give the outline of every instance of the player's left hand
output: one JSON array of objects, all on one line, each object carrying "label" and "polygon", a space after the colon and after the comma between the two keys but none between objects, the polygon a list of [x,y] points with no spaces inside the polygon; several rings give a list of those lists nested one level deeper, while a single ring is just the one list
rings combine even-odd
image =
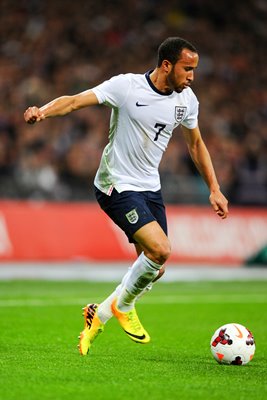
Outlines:
[{"label": "player's left hand", "polygon": [[210,193],[209,199],[214,211],[215,211],[218,216],[223,219],[227,218],[228,214],[228,201],[224,195],[222,194],[220,190],[218,190]]}]

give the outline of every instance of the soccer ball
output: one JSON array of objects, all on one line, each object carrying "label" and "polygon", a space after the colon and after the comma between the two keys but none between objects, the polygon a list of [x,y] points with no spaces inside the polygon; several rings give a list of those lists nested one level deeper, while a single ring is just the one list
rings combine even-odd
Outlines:
[{"label": "soccer ball", "polygon": [[254,356],[255,350],[255,343],[253,335],[249,330],[242,325],[237,323],[230,323],[222,326],[216,330],[211,339],[210,346],[212,354],[217,362],[221,364],[244,365],[250,362]]}]

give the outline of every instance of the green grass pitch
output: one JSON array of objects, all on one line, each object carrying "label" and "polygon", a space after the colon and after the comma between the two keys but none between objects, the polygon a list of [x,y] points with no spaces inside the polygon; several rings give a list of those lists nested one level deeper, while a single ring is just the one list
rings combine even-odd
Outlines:
[{"label": "green grass pitch", "polygon": [[[139,301],[137,308],[140,318],[152,337],[150,344],[144,345],[136,344],[127,337],[114,319],[108,322],[103,333],[96,341],[89,356],[85,357],[80,356],[77,349],[78,335],[83,326],[81,308],[88,302],[101,302],[113,289],[116,284],[106,283],[83,282],[16,281],[1,281],[0,286],[0,306],[1,350],[0,365],[0,400],[82,399],[105,400],[155,400],[232,399],[239,400],[244,399],[257,400],[267,398],[267,282],[205,282],[159,283]],[[209,345],[210,339],[215,329],[227,322],[237,322],[246,326],[253,332],[256,342],[256,351],[254,359],[246,366],[226,366],[217,364],[211,355]]]}]

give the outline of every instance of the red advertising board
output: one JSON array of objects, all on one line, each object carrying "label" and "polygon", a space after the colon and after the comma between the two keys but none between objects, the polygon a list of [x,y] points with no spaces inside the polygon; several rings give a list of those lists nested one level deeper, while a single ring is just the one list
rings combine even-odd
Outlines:
[{"label": "red advertising board", "polygon": [[[26,261],[31,260],[71,260],[78,259],[92,261],[126,261],[134,258],[135,253],[133,246],[129,244],[125,235],[103,212],[97,204],[79,203],[54,203],[1,201],[0,206],[0,260]],[[172,255],[170,261],[194,263],[204,262],[221,263],[240,263],[258,251],[267,244],[267,209],[249,208],[231,208],[228,220],[222,220],[215,215],[210,207],[196,207],[168,206],[167,210],[170,241],[172,245]]]}]

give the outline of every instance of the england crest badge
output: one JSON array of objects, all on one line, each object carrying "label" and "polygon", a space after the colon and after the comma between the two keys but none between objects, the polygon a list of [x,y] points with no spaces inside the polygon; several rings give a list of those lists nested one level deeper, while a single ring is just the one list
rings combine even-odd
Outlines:
[{"label": "england crest badge", "polygon": [[125,214],[126,217],[129,222],[129,223],[133,224],[137,223],[138,219],[139,221],[139,216],[136,210],[137,209],[134,209]]},{"label": "england crest badge", "polygon": [[187,108],[186,106],[175,106],[175,118],[176,122],[181,123],[185,117]]}]

